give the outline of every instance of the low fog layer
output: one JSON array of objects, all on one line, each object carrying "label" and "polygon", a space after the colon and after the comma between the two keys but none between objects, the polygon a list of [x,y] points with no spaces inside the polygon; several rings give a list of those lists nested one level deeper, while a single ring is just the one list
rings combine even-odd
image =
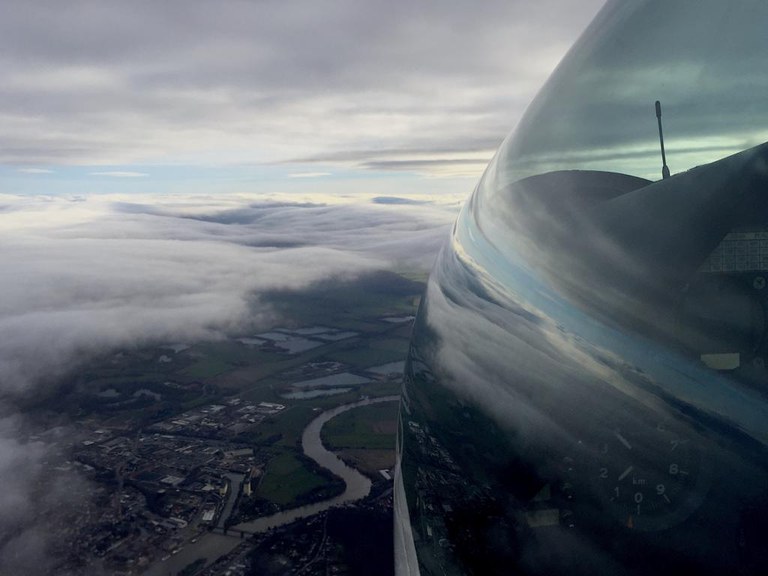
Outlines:
[{"label": "low fog layer", "polygon": [[[0,197],[0,241],[4,248],[0,255],[0,294],[0,479],[4,487],[0,503],[0,572],[46,573],[44,558],[54,531],[46,522],[48,508],[85,491],[77,477],[58,475],[50,470],[52,443],[23,436],[24,415],[14,414],[18,401],[40,391],[55,389],[58,380],[94,355],[132,345],[214,339],[247,329],[267,328],[280,320],[262,296],[282,290],[298,290],[327,279],[351,279],[376,270],[429,270],[456,211],[429,205],[365,203],[338,205],[255,202],[240,198],[167,198],[149,203],[102,197],[72,198]],[[69,493],[68,498],[38,499],[42,479]]]}]

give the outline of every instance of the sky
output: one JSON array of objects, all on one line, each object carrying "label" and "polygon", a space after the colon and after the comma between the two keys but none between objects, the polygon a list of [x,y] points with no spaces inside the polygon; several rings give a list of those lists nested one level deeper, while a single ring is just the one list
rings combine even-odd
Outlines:
[{"label": "sky", "polygon": [[29,2],[5,0],[0,29],[0,182],[7,193],[258,193],[316,191],[358,193],[363,189],[391,193],[393,185],[412,193],[466,193],[548,75],[602,4],[602,0],[488,1],[479,8],[468,2],[250,1],[205,2],[198,0],[121,2],[73,0],[64,11],[55,0]]},{"label": "sky", "polygon": [[488,1],[484,3],[318,0],[239,2],[74,0],[70,2],[3,0],[0,25],[0,421],[0,573],[46,574],[52,564],[50,511],[61,505],[75,506],[89,494],[83,479],[50,469],[47,462],[69,435],[69,422],[47,435],[30,437],[28,419],[18,407],[26,397],[56,388],[60,380],[92,356],[129,346],[216,338],[280,322],[263,295],[281,289],[302,290],[329,278],[353,279],[373,270],[428,271],[451,226],[461,201],[470,193],[497,146],[518,121],[531,98],[599,8],[599,0]]}]

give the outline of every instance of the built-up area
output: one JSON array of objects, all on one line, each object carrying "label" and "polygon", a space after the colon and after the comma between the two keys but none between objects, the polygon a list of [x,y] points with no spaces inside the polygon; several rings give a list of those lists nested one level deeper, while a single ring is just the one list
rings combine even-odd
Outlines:
[{"label": "built-up area", "polygon": [[[344,404],[399,392],[412,315],[380,315],[356,328],[321,326],[282,327],[221,342],[201,344],[171,344],[151,349],[121,351],[89,367],[73,387],[76,391],[64,409],[78,412],[76,441],[66,446],[61,467],[85,480],[81,504],[64,519],[52,519],[64,558],[56,570],[63,574],[181,574],[324,573],[354,574],[354,557],[345,552],[343,529],[336,536],[319,529],[341,512],[329,511],[258,534],[232,529],[232,525],[335,496],[344,489],[344,484],[301,453],[300,437],[306,425],[322,411]],[[390,518],[394,434],[390,434],[392,445],[387,465],[365,471],[374,482],[370,497],[354,505],[372,521]],[[365,459],[365,438],[355,448],[356,457]],[[374,460],[382,461],[380,448]]]}]

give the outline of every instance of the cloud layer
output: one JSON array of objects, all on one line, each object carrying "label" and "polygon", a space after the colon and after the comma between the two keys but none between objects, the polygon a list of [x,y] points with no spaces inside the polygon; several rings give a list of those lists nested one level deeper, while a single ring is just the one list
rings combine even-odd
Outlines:
[{"label": "cloud layer", "polygon": [[251,304],[261,292],[301,288],[328,277],[348,277],[379,268],[427,269],[446,232],[446,226],[454,213],[426,205],[412,205],[405,209],[396,205],[356,204],[330,206],[311,204],[247,203],[233,207],[218,199],[219,207],[211,207],[210,199],[155,202],[151,205],[91,197],[81,202],[62,199],[11,199],[0,217],[0,237],[5,248],[0,256],[2,301],[0,305],[0,392],[21,391],[69,367],[73,361],[100,349],[151,340],[191,340],[214,337],[261,319],[251,314]]},{"label": "cloud layer", "polygon": [[[205,1],[133,2],[75,0],[64,11],[57,2],[7,2],[0,25],[0,111],[5,133],[0,140],[0,164],[40,165],[70,164],[203,163],[209,164],[279,162],[297,159],[342,162],[378,169],[398,166],[393,161],[439,158],[465,171],[479,153],[487,160],[559,59],[602,4],[602,0],[575,3],[556,0],[535,3],[494,0],[479,6],[466,3],[358,2],[347,0],[320,3],[300,0],[291,3],[230,1],[214,4]],[[418,168],[435,171],[437,166],[423,165]]]},{"label": "cloud layer", "polygon": [[[53,443],[29,438],[24,416],[14,412],[18,400],[57,385],[57,380],[93,355],[133,345],[217,338],[247,328],[267,327],[278,321],[273,310],[259,296],[284,289],[300,289],[330,278],[349,279],[377,269],[427,270],[447,233],[455,211],[425,204],[383,205],[374,202],[336,205],[259,202],[236,197],[202,198],[165,197],[145,203],[101,196],[75,199],[0,197],[0,269],[0,414],[0,481],[5,486],[0,501],[0,573],[47,574],[56,530],[49,522],[61,511],[59,502],[79,503],[73,492],[85,493],[75,476],[51,470]],[[65,499],[47,488],[52,483],[68,493]]]}]

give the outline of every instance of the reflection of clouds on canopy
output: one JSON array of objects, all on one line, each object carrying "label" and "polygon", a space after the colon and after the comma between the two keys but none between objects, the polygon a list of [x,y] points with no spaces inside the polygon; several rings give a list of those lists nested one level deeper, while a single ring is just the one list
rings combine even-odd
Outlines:
[{"label": "reflection of clouds on canopy", "polygon": [[[480,406],[503,428],[525,436],[538,436],[566,441],[569,418],[561,412],[554,419],[552,414],[538,409],[529,399],[532,395],[556,398],[564,406],[579,406],[585,403],[584,393],[596,381],[606,382],[622,392],[634,395],[635,391],[622,372],[622,358],[607,347],[598,347],[575,336],[557,323],[555,306],[549,301],[543,305],[518,299],[519,295],[499,282],[507,273],[498,266],[483,267],[496,260],[477,253],[474,246],[465,247],[480,259],[476,260],[453,244],[456,254],[443,253],[428,285],[425,321],[438,337],[433,343],[427,336],[420,341],[435,354],[432,364],[442,384],[450,388],[457,396]],[[600,399],[590,398],[591,403],[600,404]]]},{"label": "reflection of clouds on canopy", "polygon": [[[766,485],[766,302],[768,148],[764,96],[767,6],[756,1],[731,6],[712,0],[699,3],[611,0],[532,105],[515,133],[504,143],[457,219],[451,241],[438,258],[415,328],[405,382],[401,458],[408,510],[398,521],[411,521],[422,566],[432,567],[434,548],[423,526],[442,531],[456,555],[445,560],[477,574],[512,565],[524,573],[549,574],[588,570],[615,574],[635,570],[638,557],[645,560],[641,573],[722,572],[742,563],[748,571],[764,568]],[[662,101],[670,177],[663,179],[654,101]],[[751,539],[724,541],[726,532],[753,533]]]},{"label": "reflection of clouds on canopy", "polygon": [[[768,441],[768,430],[762,410],[761,393],[737,391],[730,382],[683,355],[698,350],[692,343],[708,336],[706,325],[680,312],[681,302],[694,306],[686,294],[690,285],[699,282],[696,271],[731,229],[764,221],[767,144],[654,184],[628,175],[581,171],[554,172],[524,179],[496,193],[483,183],[459,216],[451,247],[438,262],[440,287],[457,294],[456,315],[467,313],[462,307],[472,308],[476,318],[469,317],[448,334],[460,334],[465,328],[474,336],[505,327],[492,341],[508,341],[509,352],[486,355],[484,345],[472,347],[472,341],[450,346],[440,364],[449,367],[458,355],[452,350],[476,350],[478,368],[466,368],[463,374],[482,374],[486,367],[500,364],[498,375],[519,372],[517,388],[543,374],[536,388],[545,389],[554,381],[569,382],[557,395],[568,398],[577,382],[600,381],[628,396],[636,396],[643,404],[682,400],[696,410],[734,423],[760,442]],[[487,299],[501,303],[494,313],[479,309],[490,305],[471,300],[479,289]],[[653,363],[647,359],[648,337],[662,340],[671,350],[659,345]],[[740,349],[739,339],[727,331],[722,346]],[[528,350],[532,346],[550,350],[541,361],[528,362],[538,355]],[[642,365],[645,375],[626,380],[625,370],[631,370]],[[519,320],[519,325],[503,323],[505,310]],[[437,326],[453,323],[447,316],[436,321]],[[532,327],[521,337],[518,333],[526,323]],[[492,394],[488,394],[488,410],[493,412]],[[513,355],[516,364],[503,368]],[[568,358],[566,371],[561,369],[562,360]],[[561,364],[548,364],[557,356]],[[572,334],[580,336],[577,346]],[[708,308],[698,313],[711,314]]]}]

